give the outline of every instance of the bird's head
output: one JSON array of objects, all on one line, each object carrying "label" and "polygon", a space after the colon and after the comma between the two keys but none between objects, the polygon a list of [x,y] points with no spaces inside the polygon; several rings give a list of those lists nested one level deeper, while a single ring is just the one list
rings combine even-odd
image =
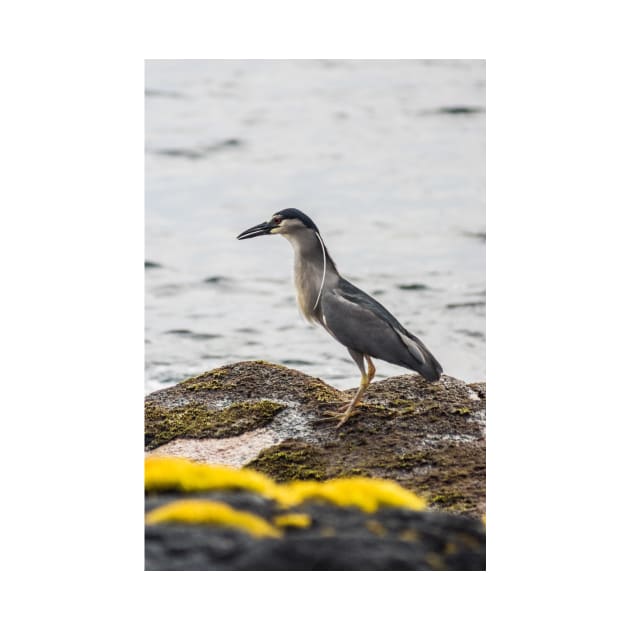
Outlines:
[{"label": "bird's head", "polygon": [[320,233],[314,222],[305,214],[299,210],[292,208],[288,208],[280,211],[274,214],[268,222],[263,222],[244,231],[237,236],[238,241],[263,235],[280,234],[289,237],[294,236],[298,237],[306,231],[310,231]]}]

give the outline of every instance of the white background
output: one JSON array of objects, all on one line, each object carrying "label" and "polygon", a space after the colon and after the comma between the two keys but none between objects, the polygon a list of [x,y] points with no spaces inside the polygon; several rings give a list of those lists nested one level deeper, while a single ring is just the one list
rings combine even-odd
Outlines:
[{"label": "white background", "polygon": [[[3,612],[12,627],[301,627],[494,627],[621,627],[627,624],[627,519],[628,404],[626,399],[628,342],[628,122],[627,23],[617,3],[358,3],[267,2],[261,3],[127,3],[24,3],[2,19],[2,124],[3,420]],[[488,478],[488,569],[487,573],[310,575],[143,573],[142,531],[143,271],[143,66],[145,58],[487,58]],[[50,361],[33,361],[32,347],[45,347]]]}]

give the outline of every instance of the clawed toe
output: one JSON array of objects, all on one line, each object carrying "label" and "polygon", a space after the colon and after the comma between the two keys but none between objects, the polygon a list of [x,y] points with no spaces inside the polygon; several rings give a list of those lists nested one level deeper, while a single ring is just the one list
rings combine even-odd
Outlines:
[{"label": "clawed toe", "polygon": [[315,424],[323,424],[335,420],[339,420],[339,421],[335,428],[341,427],[347,420],[360,412],[360,410],[355,407],[350,410],[350,405],[347,404],[336,410],[326,410],[321,413],[321,418],[314,421]]},{"label": "clawed toe", "polygon": [[350,405],[349,403],[345,403],[340,406],[333,409],[322,412],[325,416],[333,417],[341,415],[345,413],[348,409]]},{"label": "clawed toe", "polygon": [[335,418],[339,417],[339,413],[337,411],[331,410],[327,410],[320,413],[323,417],[328,419]]},{"label": "clawed toe", "polygon": [[337,408],[337,412],[340,413],[345,413],[348,409],[350,407],[350,403],[345,403],[343,404]]}]

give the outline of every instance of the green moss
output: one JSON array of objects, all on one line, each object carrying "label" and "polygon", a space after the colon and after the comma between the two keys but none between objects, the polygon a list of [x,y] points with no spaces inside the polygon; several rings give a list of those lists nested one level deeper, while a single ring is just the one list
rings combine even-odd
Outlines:
[{"label": "green moss", "polygon": [[421,465],[426,464],[426,453],[422,452],[415,452],[397,456],[395,459],[391,460],[391,465],[399,470],[411,470]]},{"label": "green moss", "polygon": [[306,386],[306,393],[309,399],[314,400],[320,403],[341,403],[345,401],[338,391],[331,387],[320,381],[313,381]]},{"label": "green moss", "polygon": [[247,467],[263,472],[279,482],[284,482],[296,480],[320,480],[326,478],[326,469],[322,450],[318,448],[296,440],[287,440],[282,443],[263,450]]},{"label": "green moss", "polygon": [[389,452],[377,451],[373,451],[369,456],[364,459],[365,466],[361,467],[343,467],[340,472],[335,471],[335,475],[357,475],[366,476],[383,475],[389,478],[397,478],[399,474],[412,471],[419,466],[426,465],[426,453],[422,452],[416,452],[400,455],[393,454]]},{"label": "green moss", "polygon": [[229,372],[228,370],[219,368],[202,374],[198,376],[188,379],[179,384],[187,390],[194,391],[225,389],[230,389],[234,385],[227,380]]},{"label": "green moss", "polygon": [[467,407],[462,407],[458,408],[454,408],[450,410],[453,413],[455,413],[459,415],[469,415],[471,414],[471,410]]},{"label": "green moss", "polygon": [[362,467],[354,467],[343,471],[343,476],[352,476],[369,477],[371,476],[370,471]]},{"label": "green moss", "polygon": [[418,407],[417,403],[406,401],[408,403],[405,405],[399,405],[396,409],[396,413],[399,415],[404,415],[416,413]]},{"label": "green moss", "polygon": [[384,405],[380,404],[362,402],[358,408],[360,412],[374,415],[375,416],[383,418],[388,418],[394,416],[397,412]]},{"label": "green moss", "polygon": [[393,397],[389,402],[390,405],[395,406],[400,406],[408,404],[410,401],[407,399]]},{"label": "green moss", "polygon": [[435,495],[430,498],[430,505],[440,509],[459,512],[465,511],[468,506],[467,497],[462,493],[455,491],[449,492],[448,491]]},{"label": "green moss", "polygon": [[184,386],[187,390],[192,391],[210,390],[223,389],[226,387],[224,383],[214,379],[206,381],[186,384]]},{"label": "green moss", "polygon": [[419,414],[423,415],[440,407],[439,403],[432,401],[427,401],[427,402],[401,398],[395,398],[389,402],[389,407],[383,407],[392,413],[392,411],[397,415],[404,415]]},{"label": "green moss", "polygon": [[263,399],[262,401],[235,403],[223,409],[210,409],[202,403],[194,403],[171,409],[167,409],[151,402],[145,403],[145,443],[148,448],[155,448],[176,438],[221,438],[239,435],[243,433],[268,424],[278,412],[286,406]]}]

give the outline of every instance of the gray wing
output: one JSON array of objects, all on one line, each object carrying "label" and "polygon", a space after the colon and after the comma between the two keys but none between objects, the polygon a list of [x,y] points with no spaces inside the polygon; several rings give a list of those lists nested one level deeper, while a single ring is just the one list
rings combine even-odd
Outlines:
[{"label": "gray wing", "polygon": [[342,279],[337,287],[325,292],[322,298],[322,312],[324,325],[331,335],[348,348],[360,353],[417,371],[429,380],[438,380],[442,371],[441,366],[421,341],[403,327],[389,311],[369,295],[347,281]]}]

